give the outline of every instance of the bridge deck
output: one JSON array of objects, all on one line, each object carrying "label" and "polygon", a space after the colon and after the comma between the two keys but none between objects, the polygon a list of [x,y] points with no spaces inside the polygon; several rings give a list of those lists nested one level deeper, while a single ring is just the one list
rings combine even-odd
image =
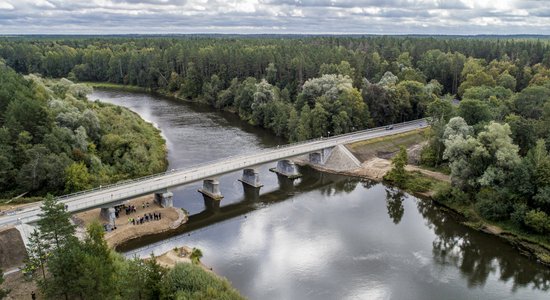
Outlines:
[{"label": "bridge deck", "polygon": [[[57,198],[67,205],[69,211],[74,213],[108,205],[129,199],[198,181],[255,166],[290,158],[343,144],[372,139],[410,131],[428,126],[426,120],[422,119],[393,125],[393,130],[387,130],[383,127],[375,128],[328,138],[324,138],[293,144],[285,145],[281,147],[267,149],[253,153],[247,153],[179,170],[170,171],[87,191],[59,197]],[[12,225],[35,222],[39,219],[40,203],[37,203],[13,214],[0,217],[0,226]]]}]

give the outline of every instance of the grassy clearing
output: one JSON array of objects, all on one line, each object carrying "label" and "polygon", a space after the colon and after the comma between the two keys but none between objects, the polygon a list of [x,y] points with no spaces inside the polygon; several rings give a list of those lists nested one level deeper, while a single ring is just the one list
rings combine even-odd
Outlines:
[{"label": "grassy clearing", "polygon": [[426,129],[419,129],[412,131],[379,138],[362,141],[347,145],[348,149],[361,160],[363,161],[376,156],[380,153],[389,154],[399,151],[400,146],[404,146],[407,148],[426,141],[425,133]]}]

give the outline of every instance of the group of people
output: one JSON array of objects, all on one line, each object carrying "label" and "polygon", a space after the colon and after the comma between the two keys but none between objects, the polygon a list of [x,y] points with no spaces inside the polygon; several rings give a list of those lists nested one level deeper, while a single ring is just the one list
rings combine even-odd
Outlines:
[{"label": "group of people", "polygon": [[[124,210],[126,215],[129,215],[137,212],[137,207],[134,205],[128,205],[130,206],[125,205],[115,206],[115,217],[118,218],[119,218],[120,214],[120,212]],[[144,209],[147,207],[149,207],[149,203],[147,202],[143,202],[142,207]]]},{"label": "group of people", "polygon": [[145,222],[160,220],[161,220],[162,216],[160,212],[156,212],[152,213],[147,213],[140,217],[139,215],[137,218],[130,218],[129,217],[128,222],[134,225],[139,225],[144,223]]},{"label": "group of people", "polygon": [[125,211],[126,216],[127,215],[129,215],[129,214],[137,212],[136,206],[134,205],[126,206],[126,205],[123,207]]}]

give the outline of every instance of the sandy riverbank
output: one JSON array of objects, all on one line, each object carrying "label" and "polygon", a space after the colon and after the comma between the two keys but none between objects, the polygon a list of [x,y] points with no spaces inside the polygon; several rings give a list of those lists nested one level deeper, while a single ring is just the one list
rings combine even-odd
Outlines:
[{"label": "sandy riverbank", "polygon": [[[181,246],[183,247],[176,248],[168,251],[160,255],[155,257],[155,260],[162,266],[166,268],[173,268],[176,264],[181,263],[192,263],[191,256],[193,249],[187,246]],[[202,267],[205,271],[213,273],[211,268],[206,267],[205,265],[200,262],[198,265]]]},{"label": "sandy riverbank", "polygon": [[[154,195],[148,195],[127,201],[126,205],[131,205],[135,206],[137,211],[127,215],[124,210],[119,213],[119,217],[115,222],[117,229],[106,233],[105,239],[110,247],[115,248],[116,246],[128,241],[142,236],[160,233],[174,229],[187,222],[188,217],[182,209],[173,207],[167,208],[163,208],[154,201]],[[77,231],[81,234],[85,231],[85,226],[96,220],[103,224],[108,222],[100,216],[100,209],[93,209],[79,214],[75,214],[73,218],[79,227]],[[136,225],[129,222],[129,218],[138,218],[150,213],[161,213],[162,220],[155,220]],[[147,202],[148,204],[143,207]]]}]

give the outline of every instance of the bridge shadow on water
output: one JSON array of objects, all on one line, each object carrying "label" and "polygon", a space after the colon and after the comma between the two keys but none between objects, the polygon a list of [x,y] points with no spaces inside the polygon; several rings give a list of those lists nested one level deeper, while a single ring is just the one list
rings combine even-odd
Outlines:
[{"label": "bridge shadow on water", "polygon": [[360,180],[346,176],[319,172],[307,167],[301,167],[300,171],[304,177],[292,180],[277,174],[279,188],[274,191],[262,194],[260,189],[244,186],[243,197],[234,203],[223,206],[221,201],[204,198],[204,211],[189,216],[188,222],[174,230],[156,234],[148,235],[129,241],[118,246],[115,251],[126,252],[151,244],[160,242],[167,239],[203,228],[234,218],[245,215],[250,212],[271,205],[288,200],[298,194],[307,192],[317,190],[324,194],[331,194],[343,192],[349,193],[355,189]]}]

